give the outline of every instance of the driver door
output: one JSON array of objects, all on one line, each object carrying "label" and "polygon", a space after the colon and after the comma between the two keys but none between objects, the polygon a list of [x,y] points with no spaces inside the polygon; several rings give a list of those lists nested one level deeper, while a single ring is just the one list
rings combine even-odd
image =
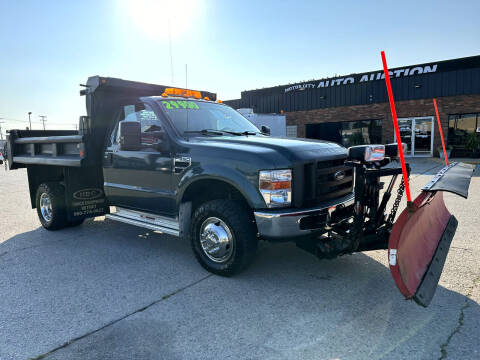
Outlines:
[{"label": "driver door", "polygon": [[[107,147],[104,158],[104,171],[105,191],[111,205],[123,207],[170,216],[174,214],[175,198],[172,186],[172,156],[170,147],[165,145],[169,142],[162,122],[148,104],[138,103],[130,105],[122,106],[116,126],[111,135],[111,144]],[[141,148],[137,150],[120,150],[119,143],[118,125],[119,121],[139,121],[141,126]]]}]

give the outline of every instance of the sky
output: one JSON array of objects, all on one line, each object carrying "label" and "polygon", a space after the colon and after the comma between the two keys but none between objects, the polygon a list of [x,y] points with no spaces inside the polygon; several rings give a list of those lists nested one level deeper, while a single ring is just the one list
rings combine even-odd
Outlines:
[{"label": "sky", "polygon": [[240,98],[241,91],[327,77],[382,69],[380,51],[385,49],[389,68],[480,54],[480,1],[358,1],[182,0],[97,0],[67,1],[1,0],[0,5],[0,120],[1,130],[27,127],[28,112],[32,112],[32,128],[42,128],[39,115],[47,115],[46,129],[74,128],[80,115],[86,115],[84,97],[79,96],[80,85],[90,76],[97,75],[182,87],[186,84],[186,63],[188,72],[187,83],[189,88],[216,92],[221,100]]}]

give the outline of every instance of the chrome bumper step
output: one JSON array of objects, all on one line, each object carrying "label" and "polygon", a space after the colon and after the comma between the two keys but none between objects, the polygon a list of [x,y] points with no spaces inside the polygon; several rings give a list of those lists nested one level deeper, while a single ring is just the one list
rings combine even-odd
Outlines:
[{"label": "chrome bumper step", "polygon": [[124,223],[141,227],[179,237],[179,224],[178,220],[164,217],[159,215],[117,207],[113,207],[112,212],[106,215],[106,218]]}]

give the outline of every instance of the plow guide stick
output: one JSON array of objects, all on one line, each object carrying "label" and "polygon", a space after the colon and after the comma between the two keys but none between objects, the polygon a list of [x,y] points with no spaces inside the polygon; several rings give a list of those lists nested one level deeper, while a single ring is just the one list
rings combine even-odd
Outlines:
[{"label": "plow guide stick", "polygon": [[444,140],[442,127],[441,124],[439,115],[438,110],[436,99],[433,99],[436,116],[440,135],[443,149],[444,156],[445,158],[445,162],[448,167],[449,163],[448,158],[447,156],[445,144]]},{"label": "plow guide stick", "polygon": [[[457,227],[457,221],[454,216],[450,214],[445,205],[442,191],[447,191],[457,194],[466,198],[473,170],[472,165],[452,163],[441,170],[423,189],[413,202],[411,201],[410,190],[393,96],[388,69],[384,52],[382,50],[381,55],[385,74],[385,78],[395,131],[407,198],[407,208],[402,212],[393,226],[390,236],[388,246],[389,267],[395,282],[401,293],[408,299],[413,299],[419,304],[426,307],[430,304],[437,287],[450,246]],[[437,106],[434,101],[437,115],[439,121]],[[443,146],[443,134],[441,133]]]},{"label": "plow guide stick", "polygon": [[397,141],[398,153],[400,158],[403,178],[405,186],[405,190],[407,198],[407,202],[410,203],[411,201],[411,196],[408,177],[402,145],[399,128],[395,106],[393,96],[387,64],[385,54],[383,50],[381,53],[383,66],[385,75],[385,79],[387,88],[389,101],[392,114],[392,118],[394,126],[395,133]]}]

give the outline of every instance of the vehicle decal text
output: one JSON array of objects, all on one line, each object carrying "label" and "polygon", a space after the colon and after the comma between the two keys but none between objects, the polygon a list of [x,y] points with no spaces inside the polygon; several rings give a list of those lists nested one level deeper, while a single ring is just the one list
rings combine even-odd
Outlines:
[{"label": "vehicle decal text", "polygon": [[183,101],[179,100],[175,101],[173,100],[169,100],[171,101],[162,101],[162,103],[168,110],[183,109],[191,109],[198,110],[199,106],[194,102],[190,101]]}]

